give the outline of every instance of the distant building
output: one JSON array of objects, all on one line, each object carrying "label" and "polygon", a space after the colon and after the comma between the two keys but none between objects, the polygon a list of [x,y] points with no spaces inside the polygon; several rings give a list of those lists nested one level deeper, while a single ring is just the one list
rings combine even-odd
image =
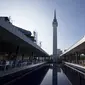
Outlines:
[{"label": "distant building", "polygon": [[65,49],[64,52],[68,50],[66,49]]},{"label": "distant building", "polygon": [[57,54],[58,58],[62,53],[62,50],[61,49],[57,49]]},{"label": "distant building", "polygon": [[[57,55],[58,59],[59,57],[62,53],[62,50],[61,49],[57,49]],[[52,57],[53,59],[53,55],[49,55]]]}]

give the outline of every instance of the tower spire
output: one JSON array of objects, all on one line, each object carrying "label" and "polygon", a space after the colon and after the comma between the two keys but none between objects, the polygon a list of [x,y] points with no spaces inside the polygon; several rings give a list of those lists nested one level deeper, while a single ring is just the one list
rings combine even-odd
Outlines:
[{"label": "tower spire", "polygon": [[58,26],[58,23],[56,17],[56,10],[55,8],[54,13],[53,25],[56,24],[54,25]]},{"label": "tower spire", "polygon": [[56,10],[54,10],[54,19],[56,19]]}]

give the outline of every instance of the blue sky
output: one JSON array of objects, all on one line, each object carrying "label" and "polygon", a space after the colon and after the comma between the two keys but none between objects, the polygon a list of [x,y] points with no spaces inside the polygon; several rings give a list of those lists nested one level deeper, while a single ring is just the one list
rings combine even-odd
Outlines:
[{"label": "blue sky", "polygon": [[42,41],[42,48],[47,52],[50,54],[52,54],[52,33],[53,27],[52,29],[53,13],[55,8],[56,10],[56,15],[58,22],[58,48],[62,49],[62,50],[66,49],[72,45],[77,41],[82,38],[85,34],[85,0],[1,0],[0,3],[0,16],[11,16],[12,22],[15,25],[23,28],[24,29],[29,30],[33,32],[34,30],[37,31],[38,35],[38,42],[41,41]]}]

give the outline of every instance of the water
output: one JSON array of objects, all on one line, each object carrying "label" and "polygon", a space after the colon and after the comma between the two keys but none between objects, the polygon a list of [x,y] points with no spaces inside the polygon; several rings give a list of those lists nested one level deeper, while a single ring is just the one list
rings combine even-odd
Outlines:
[{"label": "water", "polygon": [[60,67],[56,66],[47,66],[47,65],[43,67],[42,68],[31,73],[25,76],[17,81],[14,82],[8,85],[72,85],[68,78],[67,77],[64,73],[62,69]]},{"label": "water", "polygon": [[52,69],[49,69],[43,80],[40,85],[52,85]]},{"label": "water", "polygon": [[61,68],[57,67],[58,68],[49,68],[49,69],[43,80],[40,85],[72,85],[68,78],[66,76]]}]

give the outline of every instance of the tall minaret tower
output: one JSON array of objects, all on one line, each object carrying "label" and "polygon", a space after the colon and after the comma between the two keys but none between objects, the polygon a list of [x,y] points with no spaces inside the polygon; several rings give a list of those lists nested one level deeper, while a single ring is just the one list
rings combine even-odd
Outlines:
[{"label": "tall minaret tower", "polygon": [[54,10],[54,17],[52,25],[53,25],[53,62],[57,62],[57,31],[58,23],[56,17],[56,10]]}]

